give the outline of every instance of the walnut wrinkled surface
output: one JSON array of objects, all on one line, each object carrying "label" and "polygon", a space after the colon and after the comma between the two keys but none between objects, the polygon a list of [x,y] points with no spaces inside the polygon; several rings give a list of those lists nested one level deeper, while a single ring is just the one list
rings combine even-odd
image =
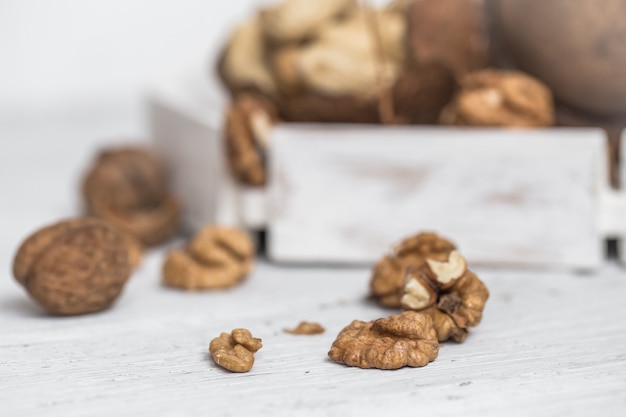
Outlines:
[{"label": "walnut wrinkled surface", "polygon": [[406,366],[415,367],[421,367],[426,365],[437,357],[439,349],[436,333],[430,315],[409,311],[401,314],[368,322],[355,320],[341,331],[334,342],[328,354],[330,358],[337,362],[352,366],[363,368],[396,369]]},{"label": "walnut wrinkled surface", "polygon": [[166,285],[188,290],[221,289],[235,286],[248,276],[253,267],[255,251],[254,245],[246,233],[238,229],[210,226],[200,231],[185,248],[171,251],[167,256],[163,266],[163,281]]},{"label": "walnut wrinkled surface", "polygon": [[277,112],[274,106],[269,100],[258,94],[239,94],[226,112],[225,135],[227,154],[232,173],[241,183],[253,186],[263,186],[266,181],[265,154],[271,130],[278,120]]},{"label": "walnut wrinkled surface", "polygon": [[85,203],[90,214],[103,219],[125,232],[133,236],[146,245],[156,245],[170,238],[178,229],[180,213],[179,202],[167,192],[164,168],[154,155],[146,150],[130,148],[121,148],[102,151],[84,178],[82,190]]},{"label": "walnut wrinkled surface", "polygon": [[64,221],[42,228],[25,240],[18,250],[14,260],[13,270],[15,278],[27,291],[34,300],[50,313],[58,315],[76,315],[97,312],[108,308],[120,294],[131,273],[129,250],[122,234],[104,221],[93,218],[80,218]]},{"label": "walnut wrinkled surface", "polygon": [[254,354],[262,348],[262,340],[258,338],[253,338],[249,330],[245,329],[235,329],[230,333],[223,333],[218,337],[213,339],[210,344],[209,350],[216,364],[232,372],[241,373],[250,371],[254,364]]},{"label": "walnut wrinkled surface", "polygon": [[531,127],[542,127],[554,125],[555,115],[552,94],[548,88],[538,80],[526,74],[515,71],[506,71],[489,69],[468,74],[461,82],[461,88],[453,100],[442,112],[440,118],[441,123],[450,125],[469,126]]},{"label": "walnut wrinkled surface", "polygon": [[421,233],[405,239],[396,245],[389,254],[384,257],[375,265],[370,283],[371,295],[381,304],[388,307],[400,307],[404,291],[406,268],[412,265],[422,265],[429,259],[444,261],[448,259],[449,254],[455,249],[455,244],[433,233]]},{"label": "walnut wrinkled surface", "polygon": [[303,321],[298,324],[298,326],[292,329],[284,329],[284,332],[295,335],[315,335],[325,333],[325,329],[322,325],[318,324],[320,323]]},{"label": "walnut wrinkled surface", "polygon": [[476,326],[480,323],[489,292],[484,283],[472,272],[468,270],[466,260],[456,251],[452,251],[447,261],[437,261],[429,259],[423,264],[409,267],[407,271],[404,289],[404,294],[401,300],[402,307],[408,310],[421,311],[431,316],[440,342],[451,340],[461,343],[467,337],[469,328]]}]

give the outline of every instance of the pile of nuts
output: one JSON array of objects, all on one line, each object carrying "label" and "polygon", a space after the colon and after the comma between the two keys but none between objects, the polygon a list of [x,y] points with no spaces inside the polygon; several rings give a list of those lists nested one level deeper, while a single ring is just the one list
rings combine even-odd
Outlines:
[{"label": "pile of nuts", "polygon": [[233,99],[225,117],[225,141],[232,173],[241,184],[260,187],[266,183],[265,160],[271,128],[279,122],[415,124],[533,127],[550,126],[555,122],[551,92],[539,81],[524,73],[489,69],[489,48],[485,18],[480,2],[473,0],[397,0],[380,9],[360,5],[356,0],[325,0],[312,3],[307,0],[284,0],[261,10],[249,20],[236,28],[221,51],[217,72]]}]

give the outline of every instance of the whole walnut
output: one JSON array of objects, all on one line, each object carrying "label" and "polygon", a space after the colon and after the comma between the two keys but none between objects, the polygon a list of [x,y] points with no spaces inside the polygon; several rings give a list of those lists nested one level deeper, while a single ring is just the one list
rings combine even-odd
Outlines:
[{"label": "whole walnut", "polygon": [[337,362],[352,366],[363,368],[396,369],[406,366],[415,367],[425,366],[437,357],[439,349],[436,333],[430,316],[412,311],[408,311],[401,314],[368,322],[354,321],[340,332],[333,344],[328,354],[330,358]]},{"label": "whole walnut", "polygon": [[468,126],[534,127],[542,127],[554,125],[554,108],[552,95],[549,89],[539,81],[529,75],[519,72],[488,69],[469,74],[461,82],[461,88],[452,102],[442,111],[441,120],[442,124]]},{"label": "whole walnut", "polygon": [[456,248],[453,243],[433,233],[425,232],[405,239],[396,245],[389,254],[385,256],[375,265],[370,283],[371,294],[379,303],[385,306],[396,308],[401,306],[401,300],[404,294],[405,276],[408,267],[414,265],[422,265],[429,259],[444,261],[448,259],[449,255]]},{"label": "whole walnut", "polygon": [[142,149],[128,148],[106,150],[100,153],[92,166],[86,174],[83,182],[82,191],[86,206],[90,214],[103,219],[147,245],[155,245],[168,239],[178,230],[180,214],[179,202],[167,191],[164,168],[158,159],[150,152]]},{"label": "whole walnut", "polygon": [[104,221],[93,218],[80,218],[60,222],[40,229],[24,241],[18,250],[14,260],[13,271],[15,278],[27,291],[34,300],[50,313],[60,315],[76,315],[97,312],[108,308],[120,294],[131,273],[130,255],[126,240],[120,232]]},{"label": "whole walnut", "polygon": [[253,267],[255,250],[254,245],[249,237],[245,232],[232,228],[209,226],[200,231],[189,243],[185,248],[171,251],[167,256],[163,265],[163,282],[167,285],[188,290],[222,289],[235,286],[248,276]]}]

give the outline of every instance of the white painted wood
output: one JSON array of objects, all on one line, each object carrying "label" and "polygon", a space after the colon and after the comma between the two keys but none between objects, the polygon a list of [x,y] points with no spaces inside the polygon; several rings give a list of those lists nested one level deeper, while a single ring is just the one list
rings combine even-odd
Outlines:
[{"label": "white painted wood", "polygon": [[[103,313],[79,317],[55,318],[44,315],[26,296],[9,272],[16,247],[33,229],[57,219],[78,214],[76,187],[87,163],[114,133],[140,130],[137,121],[119,122],[94,112],[93,119],[79,112],[77,116],[60,121],[29,119],[25,127],[0,122],[0,162],[0,196],[11,196],[0,200],[0,393],[0,415],[9,417],[144,416],[216,416],[243,415],[261,417],[343,416],[373,417],[406,415],[484,417],[521,416],[622,417],[626,403],[626,311],[623,299],[626,289],[624,270],[610,263],[585,276],[566,272],[546,272],[478,269],[491,292],[482,323],[462,345],[446,344],[436,361],[424,368],[393,371],[363,370],[343,367],[328,360],[326,354],[336,334],[353,319],[369,320],[392,314],[366,300],[370,270],[362,268],[348,269],[278,267],[261,262],[246,282],[229,291],[192,294],[162,287],[158,281],[165,248],[150,253],[113,308]],[[248,327],[265,342],[251,373],[238,375],[223,372],[207,356],[208,341],[220,332],[241,326]],[[326,334],[312,337],[295,337],[281,332],[301,320],[317,320],[327,328]]]},{"label": "white painted wood", "polygon": [[262,228],[266,222],[265,197],[264,189],[241,186],[231,177],[225,156],[222,134],[224,99],[220,94],[202,80],[207,75],[196,71],[166,82],[153,90],[149,98],[151,136],[155,143],[157,150],[167,164],[172,180],[172,187],[183,203],[185,208],[184,219],[187,230],[192,232],[207,224],[218,224],[238,226],[254,230]]},{"label": "white painted wood", "polygon": [[456,241],[465,255],[473,262],[495,265],[590,268],[598,267],[603,260],[603,240],[600,217],[600,197],[607,187],[606,138],[599,129],[502,130],[494,129],[405,128],[341,126],[307,126],[281,125],[272,136],[269,229],[269,249],[272,260],[284,262],[305,262],[370,263],[376,261],[391,244],[409,234],[422,230],[435,230]]}]

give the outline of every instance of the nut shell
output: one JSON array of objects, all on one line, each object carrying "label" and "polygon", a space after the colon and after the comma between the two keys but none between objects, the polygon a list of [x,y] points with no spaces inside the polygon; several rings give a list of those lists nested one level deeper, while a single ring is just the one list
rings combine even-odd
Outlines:
[{"label": "nut shell", "polygon": [[176,199],[167,192],[164,168],[152,153],[141,149],[129,148],[103,150],[85,176],[82,189],[85,203],[90,214],[103,219],[125,232],[133,236],[146,245],[154,245],[165,241],[177,231],[179,223],[180,207]]},{"label": "nut shell", "polygon": [[128,248],[122,235],[107,223],[97,219],[84,218],[64,221],[44,228],[30,236],[19,248],[15,257],[13,269],[16,280],[22,284],[32,298],[50,313],[60,315],[76,315],[96,312],[108,308],[120,294],[131,273]]}]

